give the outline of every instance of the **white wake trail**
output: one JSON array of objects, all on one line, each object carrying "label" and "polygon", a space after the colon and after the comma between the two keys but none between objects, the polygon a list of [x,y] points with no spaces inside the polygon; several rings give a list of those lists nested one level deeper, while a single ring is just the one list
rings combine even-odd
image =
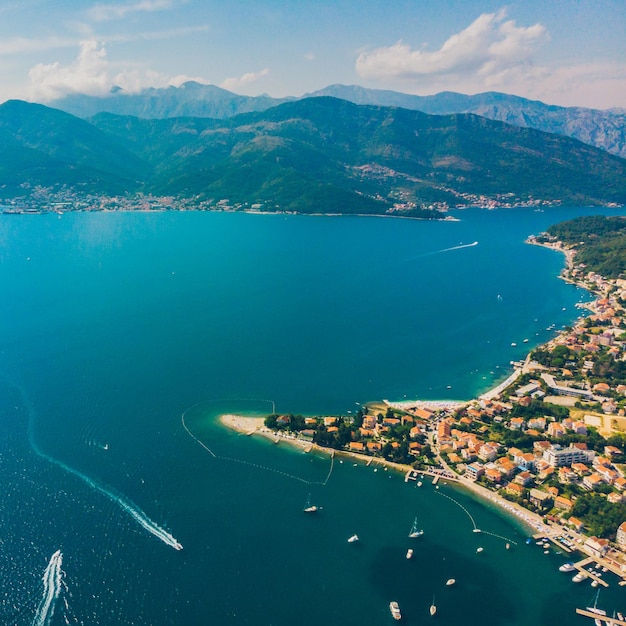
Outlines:
[{"label": "white wake trail", "polygon": [[473,247],[478,245],[478,241],[476,241],[469,244],[463,244],[438,251],[440,252],[444,252],[456,250],[466,248]]},{"label": "white wake trail", "polygon": [[33,626],[47,626],[50,622],[54,613],[55,603],[59,596],[61,590],[63,573],[61,569],[62,563],[62,553],[58,549],[52,556],[44,572],[43,579],[44,587],[43,596],[38,608],[33,622]]},{"label": "white wake trail", "polygon": [[171,547],[177,550],[182,550],[183,546],[166,530],[152,520],[136,505],[131,501],[120,494],[115,493],[81,472],[69,466],[63,462],[49,455],[39,448],[34,437],[33,426],[33,413],[29,403],[26,402],[30,415],[28,427],[28,433],[30,444],[37,455],[51,463],[61,468],[84,482],[89,486],[116,504],[141,526],[150,533]]}]

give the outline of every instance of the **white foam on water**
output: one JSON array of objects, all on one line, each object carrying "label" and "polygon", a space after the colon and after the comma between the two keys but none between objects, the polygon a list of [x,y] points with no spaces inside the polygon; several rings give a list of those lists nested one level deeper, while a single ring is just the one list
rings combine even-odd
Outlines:
[{"label": "white foam on water", "polygon": [[136,505],[125,497],[100,484],[80,471],[49,455],[39,448],[34,436],[33,421],[33,409],[22,392],[22,396],[29,411],[28,436],[31,446],[37,455],[81,480],[96,491],[103,495],[116,504],[143,528],[166,544],[177,550],[182,550],[183,546],[166,530],[152,520]]},{"label": "white foam on water", "polygon": [[61,569],[62,563],[62,553],[58,549],[52,556],[44,572],[42,580],[44,584],[43,595],[38,607],[35,617],[33,621],[33,626],[47,626],[50,622],[54,613],[55,603],[59,596],[61,590],[63,573]]}]

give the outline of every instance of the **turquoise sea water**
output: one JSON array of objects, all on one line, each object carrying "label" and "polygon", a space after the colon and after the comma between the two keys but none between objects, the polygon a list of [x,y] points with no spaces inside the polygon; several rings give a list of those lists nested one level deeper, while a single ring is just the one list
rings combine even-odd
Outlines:
[{"label": "turquoise sea water", "polygon": [[[589,295],[557,279],[564,257],[523,243],[527,236],[563,219],[601,211],[587,208],[559,208],[547,210],[462,211],[459,222],[433,223],[394,219],[279,216],[208,213],[114,213],[0,216],[0,489],[2,577],[1,624],[390,624],[389,600],[399,601],[406,624],[424,623],[434,594],[439,624],[578,624],[573,607],[592,603],[594,591],[555,571],[565,558],[524,544],[525,532],[505,517],[446,486],[417,488],[396,474],[301,452],[222,430],[213,419],[222,412],[343,412],[374,398],[471,398],[510,373],[510,362],[552,335],[546,328],[571,323],[579,313],[574,304]],[[410,562],[405,559],[410,526],[416,515],[425,531]],[[622,591],[614,583],[598,602],[610,610],[626,608]],[[323,510],[313,517],[301,513],[308,494]],[[57,578],[51,556],[60,549],[64,576]],[[181,426],[181,415],[205,447],[201,447]],[[345,541],[355,531],[362,539],[357,545]],[[474,534],[472,518],[488,534]]]}]

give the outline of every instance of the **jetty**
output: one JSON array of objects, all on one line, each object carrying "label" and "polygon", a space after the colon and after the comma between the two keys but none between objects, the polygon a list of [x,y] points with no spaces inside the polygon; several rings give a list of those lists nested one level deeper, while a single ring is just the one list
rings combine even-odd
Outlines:
[{"label": "jetty", "polygon": [[602,624],[606,624],[608,626],[626,626],[626,621],[614,617],[610,617],[607,615],[599,615],[598,613],[585,609],[577,608],[576,611],[577,614],[594,619],[599,619]]},{"label": "jetty", "polygon": [[593,557],[589,557],[585,559],[574,564],[574,567],[580,572],[584,574],[595,581],[599,584],[605,587],[609,587],[609,584],[592,569],[584,569],[592,563],[597,563]]}]

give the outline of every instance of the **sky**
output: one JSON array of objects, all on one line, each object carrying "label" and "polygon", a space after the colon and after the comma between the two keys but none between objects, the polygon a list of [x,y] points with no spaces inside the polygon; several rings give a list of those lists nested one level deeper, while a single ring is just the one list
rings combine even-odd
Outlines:
[{"label": "sky", "polygon": [[626,108],[626,0],[520,0],[508,4],[489,0],[119,0],[96,2],[89,0],[0,0],[0,102],[14,98],[46,103],[68,94],[106,95],[116,86],[131,94],[148,87],[177,86],[189,80],[212,84],[243,95],[299,96],[336,83],[422,95],[451,91],[469,94],[498,91],[562,106],[581,106],[599,109]]}]

